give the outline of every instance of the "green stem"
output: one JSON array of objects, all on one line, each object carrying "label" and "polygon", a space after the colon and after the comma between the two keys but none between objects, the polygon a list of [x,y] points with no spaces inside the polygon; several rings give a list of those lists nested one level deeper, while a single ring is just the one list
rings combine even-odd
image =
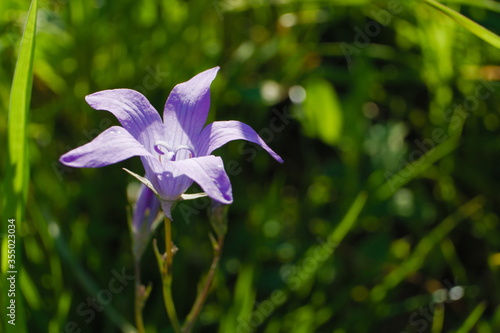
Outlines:
[{"label": "green stem", "polygon": [[163,293],[165,306],[172,325],[176,333],[181,333],[181,329],[177,316],[175,306],[173,301],[171,289],[172,279],[171,275],[169,274],[170,276],[166,278],[163,282]]},{"label": "green stem", "polygon": [[137,328],[138,333],[145,333],[145,329],[143,319],[142,311],[144,306],[145,296],[145,290],[141,284],[140,269],[140,259],[136,259],[134,263],[135,277],[135,305],[134,309],[135,315],[135,320]]},{"label": "green stem", "polygon": [[190,333],[199,315],[210,290],[217,267],[220,260],[222,250],[224,241],[224,235],[220,234],[218,237],[217,242],[214,242],[214,255],[211,266],[204,283],[201,293],[199,293],[191,310],[187,317],[186,321],[183,326],[182,333]]},{"label": "green stem", "polygon": [[178,320],[172,295],[172,265],[174,252],[172,248],[171,227],[171,220],[165,217],[165,231],[166,253],[162,256],[159,252],[156,241],[154,239],[154,246],[159,268],[161,273],[162,281],[164,302],[167,314],[176,333],[181,333],[181,327]]}]

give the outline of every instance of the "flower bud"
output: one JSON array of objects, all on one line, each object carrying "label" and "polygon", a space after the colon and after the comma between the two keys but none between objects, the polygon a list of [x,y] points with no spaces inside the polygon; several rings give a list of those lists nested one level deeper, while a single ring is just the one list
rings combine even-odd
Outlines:
[{"label": "flower bud", "polygon": [[226,205],[214,200],[213,199],[210,208],[209,206],[208,213],[209,219],[212,226],[218,237],[220,237],[225,235],[227,231],[227,215],[228,205]]},{"label": "flower bud", "polygon": [[142,255],[150,239],[151,234],[157,226],[158,214],[160,210],[160,202],[154,193],[149,188],[142,184],[141,185],[137,201],[133,211],[132,224],[133,252],[136,258],[140,258]]}]

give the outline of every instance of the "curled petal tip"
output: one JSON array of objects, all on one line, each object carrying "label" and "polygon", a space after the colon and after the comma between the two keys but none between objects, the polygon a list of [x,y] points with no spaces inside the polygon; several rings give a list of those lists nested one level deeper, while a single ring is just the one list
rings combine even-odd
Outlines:
[{"label": "curled petal tip", "polygon": [[74,150],[72,150],[60,156],[59,161],[62,164],[69,167],[86,167],[84,166],[80,166],[77,162],[79,155],[74,153]]},{"label": "curled petal tip", "polygon": [[60,157],[58,161],[62,164],[67,166],[71,166],[67,163],[70,163],[70,161],[66,161],[67,157],[65,156],[68,154],[65,154],[61,156]]},{"label": "curled petal tip", "polygon": [[223,201],[220,201],[216,200],[220,203],[226,205],[230,205],[232,204],[234,200],[233,201],[232,193],[231,196],[228,198],[224,198],[227,200]]},{"label": "curled petal tip", "polygon": [[223,194],[218,198],[212,198],[216,201],[220,203],[225,205],[229,205],[233,203],[233,196],[231,187],[230,187],[220,194]]}]

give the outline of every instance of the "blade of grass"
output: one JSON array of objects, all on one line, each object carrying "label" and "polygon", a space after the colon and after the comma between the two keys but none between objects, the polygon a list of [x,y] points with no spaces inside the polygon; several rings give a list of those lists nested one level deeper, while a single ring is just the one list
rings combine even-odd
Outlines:
[{"label": "blade of grass", "polygon": [[[7,234],[7,219],[15,219],[16,231],[16,241],[15,267],[8,266],[8,239],[3,237],[1,246],[2,250],[1,272],[6,275],[8,270],[21,272],[21,261],[20,232],[24,218],[29,184],[29,160],[27,140],[27,132],[28,114],[31,97],[33,74],[33,62],[35,46],[35,39],[37,12],[37,0],[33,0],[29,10],[13,78],[9,103],[7,137],[7,153],[3,194],[3,210],[4,214],[2,218],[3,233]],[[15,325],[6,324],[4,332],[27,332],[21,292],[17,291],[15,297],[16,310]],[[20,279],[18,275],[23,273],[17,273],[15,285],[20,287]],[[5,301],[11,302],[4,293]],[[4,275],[1,281],[5,281]]]},{"label": "blade of grass", "polygon": [[422,0],[427,4],[432,7],[440,11],[448,16],[456,22],[461,25],[472,33],[495,47],[500,48],[500,36],[487,29],[475,22],[456,11],[436,1],[432,0]]},{"label": "blade of grass", "polygon": [[249,265],[241,267],[234,289],[234,294],[231,307],[221,319],[218,333],[224,333],[233,331],[236,326],[241,325],[241,321],[245,318],[250,318],[256,299],[256,292],[253,285],[254,267]]},{"label": "blade of grass", "polygon": [[[96,283],[88,274],[75,257],[74,257],[61,233],[60,235],[59,227],[55,221],[50,218],[47,222],[48,227],[51,232],[51,235],[54,239],[56,248],[64,262],[71,268],[71,270],[80,284],[86,291],[90,295],[97,295],[100,289]],[[137,331],[133,325],[127,321],[127,319],[120,314],[110,303],[104,307],[103,311],[108,319],[124,333],[137,333]]]},{"label": "blade of grass", "polygon": [[[319,243],[310,247],[305,253],[303,257],[299,262],[298,267],[303,267],[305,262],[307,262],[312,259],[318,262],[317,264],[308,270],[300,273],[300,280],[303,281],[299,284],[296,283],[297,279],[292,278],[295,276],[287,277],[287,282],[292,285],[294,285],[292,289],[301,289],[296,285],[301,285],[315,275],[321,264],[333,255],[337,246],[342,242],[345,237],[354,227],[359,215],[366,204],[367,198],[367,192],[361,191],[357,196],[340,222],[330,234],[325,242],[318,239]],[[326,251],[327,255],[323,257],[318,255],[322,251]]]},{"label": "blade of grass", "polygon": [[450,3],[459,4],[481,8],[489,10],[496,12],[500,12],[500,3],[490,0],[443,0],[442,2]]},{"label": "blade of grass", "polygon": [[486,302],[480,302],[482,303],[478,304],[463,324],[456,332],[457,333],[464,333],[471,332],[474,326],[478,321],[482,315],[486,308]]},{"label": "blade of grass", "polygon": [[423,172],[433,164],[454,150],[459,144],[459,136],[454,136],[430,150],[418,160],[406,165],[390,177],[386,178],[385,182],[375,190],[375,197],[382,201],[387,199],[393,195],[396,191],[417,176]]},{"label": "blade of grass", "polygon": [[46,265],[47,268],[51,268],[49,273],[53,284],[52,290],[54,294],[53,299],[58,303],[56,315],[51,320],[49,324],[49,332],[59,332],[66,323],[68,314],[70,310],[71,304],[72,293],[64,290],[63,276],[62,269],[61,259],[56,250],[55,239],[51,234],[52,229],[50,229],[38,203],[30,192],[29,198],[30,204],[27,208],[27,213],[31,217],[27,222],[30,228],[33,228],[41,241],[36,243],[38,247],[37,251],[46,253],[45,260],[42,265]]},{"label": "blade of grass", "polygon": [[[268,298],[276,298],[280,300],[273,302],[277,309],[287,301],[291,292],[298,292],[305,283],[314,275],[324,262],[333,256],[336,247],[355,226],[359,215],[363,209],[367,201],[368,196],[366,191],[361,191],[356,197],[341,221],[334,229],[327,238],[327,242],[319,241],[322,244],[314,245],[308,249],[302,259],[298,263],[295,267],[304,267],[304,262],[311,260],[315,260],[317,264],[310,269],[300,271],[300,273],[294,272],[285,279],[286,287],[274,290]],[[238,319],[240,325],[249,323],[244,320],[242,322]],[[246,318],[241,315],[237,318]],[[268,320],[267,316],[264,320]]]},{"label": "blade of grass", "polygon": [[444,237],[460,222],[467,218],[479,210],[484,206],[485,201],[484,197],[478,196],[461,206],[457,211],[446,218],[437,226],[424,238],[418,243],[410,257],[389,273],[380,284],[374,287],[371,291],[371,297],[373,301],[378,302],[385,298],[388,291],[396,286],[407,277],[421,268],[425,262],[425,258],[429,255],[432,249],[439,244]]},{"label": "blade of grass", "polygon": [[[235,1],[225,0],[223,1],[218,1],[214,2],[214,6],[218,12],[224,13],[225,12],[237,12],[246,11],[250,9],[261,8],[268,4],[265,2],[255,2]],[[330,5],[339,6],[361,6],[370,3],[370,0],[328,0],[323,2]],[[289,3],[295,3],[302,2],[302,0],[293,0]],[[319,1],[311,1],[313,4]],[[276,5],[280,5],[280,2],[276,2]],[[289,2],[281,4],[284,5]]]},{"label": "blade of grass", "polygon": [[358,194],[358,195],[346,214],[335,230],[330,234],[329,238],[332,242],[336,244],[340,243],[347,234],[353,227],[358,217],[366,203],[367,199],[367,194],[364,190]]},{"label": "blade of grass", "polygon": [[444,318],[444,313],[445,309],[444,304],[440,303],[434,305],[434,312],[431,331],[433,333],[441,333],[443,328]]},{"label": "blade of grass", "polygon": [[[27,147],[27,132],[28,114],[31,97],[33,66],[33,62],[35,43],[36,17],[37,3],[38,1],[34,0],[31,6],[22,39],[18,58],[15,69],[11,91],[8,118],[8,131],[6,175],[4,183],[4,208],[5,216],[9,218],[18,217],[20,220],[24,215],[28,190],[29,168],[29,159]],[[1,268],[5,269],[6,266],[4,262]]]},{"label": "blade of grass", "polygon": [[455,249],[455,246],[451,240],[446,238],[441,242],[440,247],[441,251],[451,270],[453,274],[461,284],[467,285],[469,283],[468,281],[466,268],[464,266],[460,261]]}]

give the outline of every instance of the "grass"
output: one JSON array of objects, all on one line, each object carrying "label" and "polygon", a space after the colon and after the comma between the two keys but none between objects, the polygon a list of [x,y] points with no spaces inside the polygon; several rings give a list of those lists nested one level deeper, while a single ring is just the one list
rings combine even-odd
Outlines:
[{"label": "grass", "polygon": [[[214,276],[210,294],[195,326],[195,332],[456,332],[492,333],[500,330],[500,257],[498,177],[500,110],[498,55],[499,10],[495,1],[400,1],[396,9],[391,1],[294,1],[269,4],[251,1],[145,1],[138,2],[34,1],[28,13],[28,2],[7,0],[0,3],[0,135],[4,154],[0,154],[2,193],[2,234],[7,234],[7,218],[16,217],[17,323],[15,328],[2,322],[2,331],[19,332],[133,332],[133,282],[105,298],[117,271],[132,275],[133,261],[127,224],[127,207],[134,204],[138,182],[123,172],[122,167],[141,175],[141,161],[133,159],[100,169],[70,169],[57,162],[60,155],[87,142],[117,121],[108,113],[91,109],[84,101],[85,95],[104,89],[131,88],[142,92],[160,112],[171,89],[200,71],[218,65],[222,68],[212,87],[210,121],[236,119],[251,125],[286,162],[281,166],[254,145],[235,142],[214,152],[223,158],[232,183],[235,200],[228,213],[229,224],[219,270]],[[173,212],[172,238],[178,249],[173,266],[172,295],[180,319],[187,315],[213,256],[204,198],[180,203]],[[173,332],[165,312],[153,248],[147,247],[142,264],[142,281],[153,286],[143,314],[147,332]],[[2,307],[6,303],[7,238],[2,237]],[[452,290],[465,292],[459,299],[452,298]],[[162,227],[154,236],[163,244]],[[88,299],[98,302],[94,309]]]}]

